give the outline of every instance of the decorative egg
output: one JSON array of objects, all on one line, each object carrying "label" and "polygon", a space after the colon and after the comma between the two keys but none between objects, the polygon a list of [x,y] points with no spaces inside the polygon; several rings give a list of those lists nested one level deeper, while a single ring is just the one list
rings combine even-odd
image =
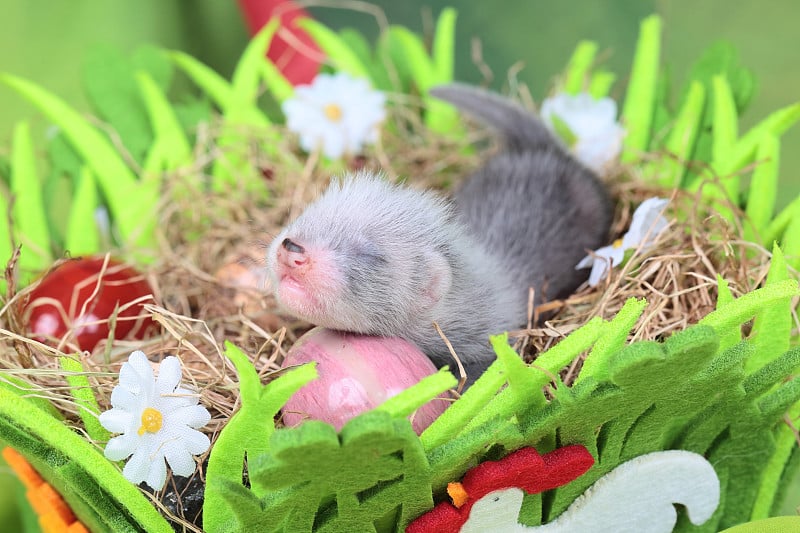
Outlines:
[{"label": "decorative egg", "polygon": [[29,332],[45,342],[57,343],[69,332],[68,342],[83,350],[91,351],[101,339],[108,338],[110,330],[109,318],[117,311],[114,328],[114,339],[133,338],[141,339],[155,325],[149,316],[143,313],[142,307],[146,300],[130,305],[134,301],[152,294],[153,290],[144,276],[133,268],[111,258],[103,271],[105,256],[66,260],[47,273],[28,295],[23,304],[23,318],[27,323]]},{"label": "decorative egg", "polygon": [[[413,344],[403,339],[371,336],[348,333],[318,327],[303,335],[289,351],[282,367],[291,366],[316,361],[319,378],[307,384],[290,398],[283,409],[283,421],[288,426],[293,426],[308,418],[330,423],[338,430],[350,419],[359,414],[374,408],[437,370],[430,360]],[[449,404],[445,397],[437,397],[421,407],[411,418],[413,428],[419,434],[443,412]]]}]

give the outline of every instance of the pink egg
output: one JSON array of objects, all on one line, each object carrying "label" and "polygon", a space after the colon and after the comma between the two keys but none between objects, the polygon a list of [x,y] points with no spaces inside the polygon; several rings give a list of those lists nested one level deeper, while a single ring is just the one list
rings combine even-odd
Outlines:
[{"label": "pink egg", "polygon": [[[402,339],[370,336],[346,333],[318,327],[303,335],[289,351],[283,363],[284,367],[316,361],[319,378],[306,385],[291,397],[283,409],[283,421],[288,426],[293,426],[308,418],[330,423],[338,430],[350,419],[359,414],[374,408],[437,370],[431,362],[415,345]],[[445,410],[449,403],[443,395],[423,405],[411,418],[414,430],[419,434]]]}]

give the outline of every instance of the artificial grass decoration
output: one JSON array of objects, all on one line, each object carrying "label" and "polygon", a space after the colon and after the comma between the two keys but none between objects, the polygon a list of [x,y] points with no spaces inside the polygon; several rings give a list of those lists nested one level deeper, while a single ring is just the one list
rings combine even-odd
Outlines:
[{"label": "artificial grass decoration", "polygon": [[[782,473],[788,458],[777,452],[773,435],[778,430],[783,411],[800,399],[800,384],[784,381],[800,361],[800,349],[772,359],[750,375],[744,371],[744,362],[756,352],[757,339],[745,340],[721,351],[716,328],[701,324],[672,335],[666,342],[643,341],[615,348],[618,331],[629,329],[644,309],[641,302],[633,301],[607,337],[615,341],[594,343],[606,357],[602,372],[585,365],[574,385],[557,384],[548,403],[525,403],[519,393],[532,391],[533,380],[551,381],[552,375],[534,366],[520,367],[502,354],[499,362],[524,375],[507,380],[507,392],[514,400],[490,402],[475,413],[495,415],[479,427],[445,432],[447,441],[425,435],[412,448],[425,454],[425,460],[408,462],[407,449],[396,469],[381,466],[381,458],[396,451],[401,414],[393,418],[377,410],[354,419],[337,438],[330,426],[312,421],[295,428],[276,431],[265,454],[250,460],[252,489],[248,493],[229,480],[221,494],[235,515],[239,528],[261,527],[265,530],[322,531],[366,530],[394,507],[424,508],[431,492],[437,494],[470,465],[501,450],[511,451],[527,444],[553,450],[555,443],[584,445],[596,457],[597,465],[576,481],[553,491],[544,506],[540,495],[528,495],[526,508],[542,510],[531,525],[552,520],[598,479],[630,459],[658,450],[684,449],[705,455],[716,468],[726,495],[712,519],[698,530],[711,531],[750,519],[762,477]],[[743,298],[728,302],[710,322],[722,329],[741,323],[798,294],[797,283],[775,281]],[[398,482],[385,489],[382,481],[413,477],[429,488],[401,490]],[[501,355],[508,347],[501,336],[496,343]],[[372,453],[349,446],[377,446]],[[368,491],[369,498],[358,500],[352,494]],[[434,437],[449,421],[445,419],[433,431]],[[502,419],[493,408],[496,404],[503,407]],[[264,513],[255,513],[260,500]],[[352,437],[353,427],[358,427],[358,438]],[[406,446],[417,437],[406,436]],[[364,462],[365,457],[373,457],[376,463]],[[338,513],[330,513],[336,501]],[[763,468],[772,460],[772,470]]]},{"label": "artificial grass decoration", "polygon": [[[135,243],[139,248],[148,249],[153,246],[153,235],[154,225],[142,228],[142,220],[155,220],[154,213],[142,213],[143,206],[154,206],[154,201],[138,184],[136,178],[112,144],[96,129],[73,109],[56,96],[28,81],[9,74],[0,74],[0,80],[37,106],[48,118],[61,127],[74,147],[83,157],[96,176],[108,202],[110,210],[118,225],[124,244]],[[140,200],[150,200],[141,205]]]},{"label": "artificial grass decoration", "polygon": [[[303,23],[328,52],[331,65],[362,74],[392,95],[380,141],[357,156],[329,162],[315,152],[305,158],[281,120],[258,107],[263,87],[276,105],[295,91],[263,54],[278,28],[274,20],[251,41],[229,82],[186,53],[149,50],[126,61],[120,54],[97,54],[86,73],[92,100],[133,158],[127,160],[105,131],[41,88],[5,73],[0,79],[35,104],[65,132],[48,146],[52,167],[40,199],[30,200],[50,217],[48,253],[96,248],[120,229],[119,252],[149,255],[145,270],[155,292],[144,308],[161,327],[161,334],[134,344],[111,339],[79,358],[29,338],[19,310],[31,287],[17,289],[16,275],[31,259],[28,245],[8,263],[0,340],[0,441],[17,449],[64,498],[78,518],[92,531],[170,531],[170,525],[192,531],[398,532],[447,497],[447,487],[470,471],[491,472],[532,446],[544,458],[575,448],[595,464],[574,481],[519,499],[521,523],[532,526],[557,521],[581,497],[638,465],[653,466],[673,451],[690,463],[702,455],[719,481],[720,501],[708,522],[695,527],[681,509],[676,531],[712,531],[774,514],[800,464],[796,432],[800,406],[796,312],[800,258],[800,199],[774,215],[782,133],[800,118],[800,104],[786,105],[740,136],[738,119],[754,92],[752,76],[728,46],[712,47],[697,63],[675,106],[660,64],[660,18],[644,20],[621,118],[629,130],[622,163],[605,179],[617,206],[610,242],[628,229],[634,208],[650,197],[669,198],[666,229],[652,242],[631,251],[598,287],[582,286],[571,296],[531,308],[527,326],[489,338],[496,362],[417,438],[406,416],[456,383],[452,375],[442,370],[347,423],[340,432],[318,421],[284,428],[279,413],[289,397],[317,374],[313,365],[280,369],[286,351],[310,326],[282,315],[262,276],[265,244],[329,182],[331,170],[380,170],[393,182],[407,177],[410,185],[450,189],[495,148],[479,148],[450,107],[431,101],[427,89],[452,77],[456,11],[446,8],[438,18],[432,47],[408,29],[389,25],[374,46],[352,31],[337,33],[310,20]],[[133,350],[143,350],[154,364],[166,355],[177,355],[188,384],[213,417],[204,429],[214,443],[187,482],[170,476],[165,489],[143,496],[97,448],[108,436],[92,414],[108,408],[120,363]],[[565,72],[565,91],[613,94],[615,75],[596,66],[598,43],[581,42]],[[188,76],[212,104],[183,106],[169,101],[172,69]],[[33,154],[24,123],[16,134],[11,171],[29,176]],[[67,174],[72,200],[66,233],[53,213],[59,190],[52,174]],[[107,202],[113,223],[105,235],[86,219]],[[247,287],[219,273],[232,263],[257,279]],[[0,217],[0,233],[23,231],[19,212],[11,219]],[[97,66],[106,60],[118,61],[119,87]],[[203,510],[196,516],[183,510],[190,500]],[[10,237],[0,245],[13,258]],[[483,488],[498,488],[489,473]],[[126,126],[124,108],[136,115]],[[123,92],[116,103],[109,91]]]},{"label": "artificial grass decoration", "polygon": [[11,446],[25,457],[42,476],[45,480],[56,488],[82,522],[93,532],[138,531],[152,533],[172,531],[166,521],[136,487],[123,478],[119,470],[106,459],[90,444],[60,421],[4,388],[0,388],[0,434],[4,443]]},{"label": "artificial grass decoration", "polygon": [[79,414],[88,435],[94,442],[108,442],[110,434],[100,423],[98,419],[100,409],[90,383],[84,372],[83,366],[79,360],[63,356],[60,360],[61,368],[67,371],[65,378],[70,388],[71,393],[75,401],[80,407]]},{"label": "artificial grass decoration", "polygon": [[205,492],[203,515],[205,527],[210,530],[221,531],[234,527],[236,508],[225,505],[224,499],[230,498],[226,491],[226,486],[241,483],[245,458],[251,460],[269,449],[268,442],[275,428],[273,419],[289,397],[317,375],[313,365],[307,365],[291,371],[263,387],[256,371],[243,353],[231,343],[226,343],[226,356],[233,362],[239,376],[239,388],[241,396],[241,408],[229,421],[216,441],[213,452],[210,456],[206,475],[208,486]]},{"label": "artificial grass decoration", "polygon": [[371,531],[383,517],[391,515],[391,526],[383,531],[395,530],[395,523],[406,524],[432,504],[427,465],[422,448],[408,421],[380,411],[374,411],[355,418],[346,424],[338,437],[332,426],[311,420],[296,428],[282,430],[275,433],[270,441],[270,452],[249,462],[252,491],[231,488],[223,494],[232,509],[246,509],[247,513],[237,512],[238,527],[232,531]]}]

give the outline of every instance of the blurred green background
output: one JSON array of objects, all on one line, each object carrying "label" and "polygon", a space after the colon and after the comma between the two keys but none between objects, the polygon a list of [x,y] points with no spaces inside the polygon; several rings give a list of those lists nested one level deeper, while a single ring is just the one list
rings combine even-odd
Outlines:
[{"label": "blurred green background", "polygon": [[[754,70],[759,88],[742,122],[745,129],[771,111],[800,99],[800,68],[796,59],[800,44],[800,3],[795,0],[772,0],[768,2],[731,2],[724,0],[567,0],[556,3],[542,0],[495,0],[491,2],[439,0],[382,1],[371,3],[382,10],[389,22],[404,24],[419,32],[430,25],[430,12],[435,16],[445,5],[454,5],[459,9],[457,75],[460,80],[477,82],[484,78],[471,59],[472,41],[480,40],[484,59],[495,75],[491,85],[497,89],[507,85],[509,67],[523,67],[516,76],[531,87],[534,98],[541,99],[554,75],[562,69],[578,40],[588,38],[600,42],[608,67],[619,75],[615,95],[619,98],[630,66],[639,20],[654,11],[664,16],[664,59],[672,67],[674,86],[679,87],[690,65],[708,45],[722,38],[731,42],[739,49],[742,63]],[[182,49],[202,59],[224,74],[229,74],[247,38],[235,0],[139,0],[135,2],[109,2],[105,0],[38,1],[0,0],[0,70],[30,78],[83,109],[88,109],[80,89],[79,67],[87,49],[95,43],[111,43],[129,51],[145,42]],[[355,25],[373,37],[378,32],[375,16],[352,10],[359,3],[333,2],[309,8],[315,16],[336,28]],[[783,141],[780,205],[800,193],[800,127],[794,127]],[[21,118],[38,117],[34,110],[9,90],[0,86],[0,148],[7,147],[13,123]]]},{"label": "blurred green background", "polygon": [[[484,62],[493,70],[492,87],[507,88],[509,68],[523,67],[515,77],[528,85],[537,101],[545,95],[553,77],[562,69],[579,39],[593,39],[601,44],[607,67],[619,76],[614,96],[618,97],[630,67],[639,21],[655,11],[664,17],[664,60],[671,65],[675,87],[679,87],[690,65],[709,44],[724,38],[739,48],[741,62],[755,72],[759,88],[743,120],[742,131],[777,108],[800,100],[800,65],[796,62],[800,43],[800,3],[795,0],[772,0],[768,2],[732,2],[728,0],[568,0],[557,2],[538,0],[451,1],[437,0],[372,1],[373,5],[381,8],[389,22],[406,25],[417,32],[430,27],[430,12],[435,16],[447,4],[459,8],[457,28],[457,78],[478,83],[485,78],[472,59],[472,42],[480,40]],[[33,80],[85,111],[89,111],[80,89],[80,64],[87,49],[97,43],[113,44],[128,52],[144,42],[184,50],[198,57],[228,76],[247,39],[235,0],[141,0],[125,2],[98,0],[43,1],[0,0],[0,70]],[[46,121],[8,88],[0,87],[0,153],[7,153],[14,122],[28,117],[45,132]],[[800,193],[800,127],[795,127],[783,139],[780,206]],[[375,16],[350,10],[344,1],[336,7],[311,6],[314,16],[336,28],[357,26],[373,38],[379,29]],[[13,514],[15,501],[8,483],[12,478],[0,463],[0,523],[5,531],[20,530]],[[791,496],[786,509],[791,512],[800,501],[797,493]]]}]

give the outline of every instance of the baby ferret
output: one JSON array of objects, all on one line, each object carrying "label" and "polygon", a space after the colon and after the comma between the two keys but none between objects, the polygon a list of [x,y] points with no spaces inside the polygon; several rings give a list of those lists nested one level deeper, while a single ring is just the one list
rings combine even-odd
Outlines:
[{"label": "baby ferret", "polygon": [[333,181],[325,193],[277,236],[268,248],[267,263],[277,300],[289,312],[312,323],[330,328],[365,334],[402,337],[415,343],[437,365],[455,367],[451,354],[432,324],[437,323],[453,346],[472,383],[494,359],[487,337],[525,324],[529,287],[534,287],[537,300],[562,297],[575,289],[587,276],[574,268],[590,249],[602,246],[609,230],[612,208],[607,192],[596,176],[571,156],[537,117],[504,97],[459,84],[436,88],[432,93],[492,126],[502,135],[505,148],[465,181],[450,201],[436,193],[390,184],[380,176],[360,173]]}]

